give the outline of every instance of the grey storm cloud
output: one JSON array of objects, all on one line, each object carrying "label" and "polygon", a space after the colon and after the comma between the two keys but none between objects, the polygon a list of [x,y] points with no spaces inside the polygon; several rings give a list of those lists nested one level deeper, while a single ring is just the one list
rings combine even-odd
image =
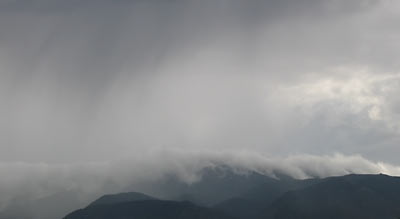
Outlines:
[{"label": "grey storm cloud", "polygon": [[[133,175],[143,179],[161,176],[167,172],[183,170],[180,174],[186,180],[196,180],[195,170],[207,164],[220,162],[265,171],[280,170],[298,178],[337,175],[349,173],[385,173],[399,175],[400,108],[399,39],[400,2],[393,0],[186,0],[83,1],[41,0],[6,0],[0,2],[0,186],[3,204],[25,191],[33,197],[42,197],[61,190],[76,189],[97,195],[110,180],[119,185],[128,185]],[[144,168],[123,172],[117,170],[119,161],[135,167],[135,162],[143,163]],[[180,152],[167,155],[168,162],[153,154],[170,150]],[[146,175],[147,170],[154,170],[161,166],[167,168],[151,176]],[[26,182],[24,175],[31,176],[32,184]],[[248,158],[248,153],[260,156]]]},{"label": "grey storm cloud", "polygon": [[93,161],[107,159],[117,159],[124,155],[151,148],[165,148],[235,150],[247,149],[278,155],[301,153],[321,154],[337,152],[362,154],[372,159],[395,161],[396,143],[398,139],[399,104],[395,97],[399,89],[397,27],[399,3],[387,0],[317,1],[313,0],[291,1],[252,1],[230,0],[208,1],[36,1],[13,0],[1,2],[0,29],[0,63],[1,139],[0,158],[7,161],[55,162]]}]

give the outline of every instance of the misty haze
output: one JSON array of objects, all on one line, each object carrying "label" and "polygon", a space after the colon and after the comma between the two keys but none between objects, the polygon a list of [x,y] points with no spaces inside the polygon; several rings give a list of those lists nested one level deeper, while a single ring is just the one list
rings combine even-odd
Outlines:
[{"label": "misty haze", "polygon": [[39,0],[0,0],[0,219],[316,219],[400,219],[400,1],[393,0]]}]

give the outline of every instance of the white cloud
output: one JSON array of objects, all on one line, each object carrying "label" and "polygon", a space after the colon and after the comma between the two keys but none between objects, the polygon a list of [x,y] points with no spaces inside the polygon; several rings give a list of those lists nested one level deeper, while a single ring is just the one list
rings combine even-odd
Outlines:
[{"label": "white cloud", "polygon": [[317,77],[314,79],[296,82],[296,84],[284,85],[280,87],[278,92],[282,95],[281,98],[291,107],[296,107],[301,109],[303,114],[309,117],[313,117],[320,113],[324,113],[332,117],[330,125],[334,126],[347,121],[343,120],[341,116],[351,115],[359,118],[363,120],[367,119],[366,123],[358,123],[362,129],[364,125],[371,126],[375,126],[374,122],[383,122],[386,128],[393,132],[398,132],[398,127],[400,123],[398,119],[398,114],[393,107],[394,101],[393,97],[400,89],[399,85],[400,81],[400,74],[396,73],[378,73],[370,71],[366,68],[354,67],[348,67],[346,68],[339,68],[328,71],[324,75],[326,77]]}]

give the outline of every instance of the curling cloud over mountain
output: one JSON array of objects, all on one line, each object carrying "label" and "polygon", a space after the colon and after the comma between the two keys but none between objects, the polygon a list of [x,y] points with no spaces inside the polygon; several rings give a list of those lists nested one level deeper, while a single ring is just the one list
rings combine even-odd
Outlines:
[{"label": "curling cloud over mountain", "polygon": [[381,162],[376,162],[368,160],[359,155],[348,156],[341,154],[335,154],[326,156],[308,155],[297,155],[278,158],[265,156],[260,154],[240,153],[232,153],[228,154],[203,152],[187,153],[168,151],[164,151],[133,157],[125,160],[105,162],[55,165],[50,165],[43,163],[0,163],[0,170],[0,201],[2,208],[6,208],[8,204],[22,197],[27,200],[33,200],[52,196],[60,191],[79,192],[78,199],[84,203],[102,194],[107,193],[123,191],[127,188],[135,188],[140,191],[140,186],[144,183],[153,183],[164,179],[169,176],[174,176],[182,182],[190,184],[200,180],[203,169],[223,166],[228,167],[240,174],[245,174],[249,171],[254,171],[266,175],[274,177],[284,174],[296,178],[302,179],[306,178],[344,175],[353,173],[368,174],[374,174],[381,173],[400,176],[400,167]]}]

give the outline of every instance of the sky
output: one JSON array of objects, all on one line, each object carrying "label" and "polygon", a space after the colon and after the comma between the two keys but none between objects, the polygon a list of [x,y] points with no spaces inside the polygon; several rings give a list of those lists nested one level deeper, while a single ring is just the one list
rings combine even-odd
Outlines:
[{"label": "sky", "polygon": [[[22,181],[27,172],[37,173],[43,181],[62,169],[67,177],[75,177],[76,166],[84,165],[89,172],[93,172],[93,166],[129,160],[136,162],[138,158],[155,162],[153,169],[163,166],[159,154],[178,154],[176,160],[184,159],[186,155],[194,160],[203,160],[206,155],[213,158],[226,156],[242,157],[258,155],[268,160],[264,166],[298,166],[297,162],[287,162],[295,157],[307,163],[309,169],[315,160],[320,160],[323,173],[316,169],[313,174],[324,176],[346,173],[349,168],[357,172],[376,172],[399,173],[400,133],[400,77],[398,57],[400,57],[400,2],[395,0],[121,0],[2,0],[0,5],[0,172],[4,177],[0,185],[12,185],[13,180]],[[300,172],[291,174],[302,178],[308,175]]]}]

